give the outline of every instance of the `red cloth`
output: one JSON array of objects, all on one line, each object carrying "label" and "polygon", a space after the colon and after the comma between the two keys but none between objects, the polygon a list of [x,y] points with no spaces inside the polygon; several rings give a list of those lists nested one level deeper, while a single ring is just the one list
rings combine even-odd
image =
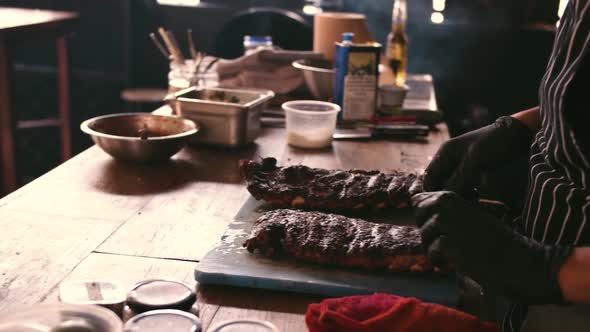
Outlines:
[{"label": "red cloth", "polygon": [[310,304],[306,313],[306,323],[310,332],[427,332],[449,331],[458,332],[500,332],[499,328],[495,324],[480,321],[477,317],[440,305],[422,302],[414,298],[407,298],[386,294],[374,294],[366,296],[354,296],[324,300],[317,304]]}]

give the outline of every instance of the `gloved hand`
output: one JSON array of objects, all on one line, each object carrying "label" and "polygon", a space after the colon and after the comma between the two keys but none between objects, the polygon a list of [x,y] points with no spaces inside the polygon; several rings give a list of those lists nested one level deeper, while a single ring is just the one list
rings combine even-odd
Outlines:
[{"label": "gloved hand", "polygon": [[440,266],[452,266],[459,272],[468,276],[485,288],[492,289],[496,292],[532,304],[560,303],[564,300],[556,277],[560,267],[571,252],[571,247],[544,245],[521,235],[503,224],[472,203],[467,201],[455,193],[446,191],[421,193],[413,197],[413,203],[424,246],[434,264]]},{"label": "gloved hand", "polygon": [[[492,124],[451,139],[442,145],[425,171],[424,184],[424,191],[448,190],[456,192],[466,197],[472,197],[474,188],[480,183],[482,175],[487,172],[493,172],[506,166],[519,157],[525,162],[532,140],[532,132],[520,121],[511,117],[505,116],[498,119]],[[519,179],[526,179],[526,174],[518,174]]]}]

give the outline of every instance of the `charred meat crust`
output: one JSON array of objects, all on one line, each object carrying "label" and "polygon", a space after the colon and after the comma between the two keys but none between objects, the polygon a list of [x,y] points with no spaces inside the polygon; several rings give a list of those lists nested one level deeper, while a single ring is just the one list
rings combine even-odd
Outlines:
[{"label": "charred meat crust", "polygon": [[419,231],[414,227],[372,223],[363,220],[331,214],[284,209],[280,209],[265,213],[256,222],[251,234],[244,244],[248,251],[253,252],[257,250],[268,256],[284,255],[291,256],[298,260],[309,262],[373,270],[378,269],[385,269],[397,272],[431,272],[433,267],[423,250]]},{"label": "charred meat crust", "polygon": [[409,206],[411,195],[422,191],[422,178],[416,174],[400,172],[384,173],[377,171],[355,170],[331,170],[315,168],[299,165],[284,167],[277,167],[277,160],[273,158],[265,158],[260,162],[245,160],[240,160],[240,170],[247,183],[247,190],[257,199],[266,201],[276,207],[292,207],[325,210],[339,210],[369,208],[384,208],[388,207],[401,208]]}]

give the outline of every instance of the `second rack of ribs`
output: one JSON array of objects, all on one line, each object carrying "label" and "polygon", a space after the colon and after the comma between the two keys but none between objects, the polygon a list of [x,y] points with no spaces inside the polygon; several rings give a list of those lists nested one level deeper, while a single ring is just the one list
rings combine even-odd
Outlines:
[{"label": "second rack of ribs", "polygon": [[350,218],[340,215],[284,209],[280,209],[265,213],[257,220],[249,237],[243,245],[251,252],[257,250],[268,256],[284,254],[292,256],[298,260],[329,265],[334,265],[359,268],[370,270],[383,269],[399,272],[431,272],[433,267],[422,249],[419,231],[414,227],[372,223],[359,219]]},{"label": "second rack of ribs", "polygon": [[402,208],[408,206],[412,195],[421,191],[421,177],[411,173],[398,172],[384,173],[377,171],[355,170],[329,170],[298,165],[285,167],[276,167],[277,160],[273,158],[265,158],[260,162],[245,160],[240,160],[240,168],[247,181],[249,192],[257,199],[262,199],[277,207],[291,207],[324,210],[335,210],[358,209],[370,207],[379,209],[389,207]]}]

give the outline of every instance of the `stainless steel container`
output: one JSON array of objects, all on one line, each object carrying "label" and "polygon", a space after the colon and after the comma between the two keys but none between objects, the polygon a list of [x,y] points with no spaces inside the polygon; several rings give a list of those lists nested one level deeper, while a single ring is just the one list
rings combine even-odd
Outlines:
[{"label": "stainless steel container", "polygon": [[220,88],[194,87],[182,90],[170,95],[166,99],[170,103],[177,115],[196,121],[201,125],[199,135],[192,138],[189,142],[194,144],[202,143],[226,146],[241,146],[252,142],[258,137],[261,127],[260,119],[263,111],[267,105],[269,100],[274,97],[274,92],[267,90],[243,90]]}]

